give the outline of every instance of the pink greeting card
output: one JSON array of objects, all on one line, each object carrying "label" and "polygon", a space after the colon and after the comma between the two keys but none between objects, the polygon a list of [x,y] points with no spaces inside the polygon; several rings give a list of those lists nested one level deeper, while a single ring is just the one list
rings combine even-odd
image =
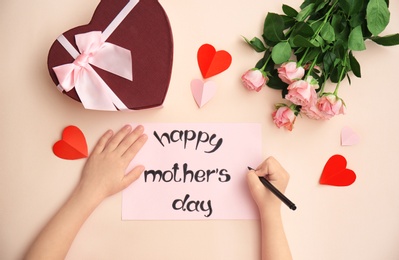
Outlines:
[{"label": "pink greeting card", "polygon": [[258,213],[247,186],[246,180],[247,166],[255,167],[262,162],[262,149],[261,128],[260,124],[250,123],[211,123],[209,124],[144,124],[145,131],[149,138],[146,144],[129,166],[130,169],[139,164],[143,164],[146,168],[141,177],[123,192],[122,207],[122,220],[195,220],[218,219],[258,219]]}]

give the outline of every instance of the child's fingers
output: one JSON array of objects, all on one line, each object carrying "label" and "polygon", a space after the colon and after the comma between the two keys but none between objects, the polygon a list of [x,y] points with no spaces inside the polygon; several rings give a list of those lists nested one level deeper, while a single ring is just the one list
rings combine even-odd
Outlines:
[{"label": "child's fingers", "polygon": [[256,187],[263,187],[261,181],[260,183],[259,176],[260,176],[258,171],[250,170],[247,174],[247,182],[251,190],[254,189],[256,189]]},{"label": "child's fingers", "polygon": [[101,153],[104,149],[106,145],[110,139],[113,135],[113,131],[111,130],[109,130],[105,132],[99,140],[93,150],[93,153]]},{"label": "child's fingers", "polygon": [[141,165],[140,165],[138,166],[137,166],[131,171],[127,174],[125,175],[122,181],[122,189],[124,189],[128,187],[128,186],[139,178],[143,171],[144,171],[145,167]]},{"label": "child's fingers", "polygon": [[137,140],[126,150],[122,156],[122,158],[128,162],[130,162],[137,154],[144,145],[148,139],[148,136],[145,134],[140,135]]},{"label": "child's fingers", "polygon": [[140,138],[144,131],[144,127],[140,125],[134,129],[134,130],[124,137],[124,139],[123,139],[115,150],[122,156],[136,141]]},{"label": "child's fingers", "polygon": [[269,157],[266,162],[266,166],[268,174],[268,179],[272,181],[284,181],[282,182],[288,181],[289,177],[289,174],[274,157]]},{"label": "child's fingers", "polygon": [[258,168],[253,172],[259,177],[264,177],[268,174],[267,169],[263,168]]},{"label": "child's fingers", "polygon": [[121,142],[125,137],[127,135],[131,132],[132,128],[130,125],[126,125],[118,131],[108,143],[104,149],[104,151],[110,152],[115,150]]}]

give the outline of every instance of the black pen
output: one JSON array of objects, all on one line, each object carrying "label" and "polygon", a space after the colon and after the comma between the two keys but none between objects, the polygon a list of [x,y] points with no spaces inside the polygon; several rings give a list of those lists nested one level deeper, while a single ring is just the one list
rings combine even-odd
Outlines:
[{"label": "black pen", "polygon": [[[283,194],[276,188],[265,178],[261,176],[259,178],[263,185],[267,188],[274,194],[291,209],[294,210],[297,208],[295,204],[291,201]],[[256,171],[256,170],[250,167],[248,167],[248,170],[252,170]]]}]

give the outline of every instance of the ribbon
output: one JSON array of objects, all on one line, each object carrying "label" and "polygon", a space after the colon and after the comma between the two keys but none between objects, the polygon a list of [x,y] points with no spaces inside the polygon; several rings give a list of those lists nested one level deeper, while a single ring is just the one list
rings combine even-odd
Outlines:
[{"label": "ribbon", "polygon": [[124,110],[128,109],[124,103],[120,100],[93,68],[92,65],[131,81],[133,80],[132,69],[132,60],[130,50],[105,41],[134,7],[138,2],[138,0],[133,0],[128,3],[111,23],[103,32],[96,31],[75,35],[75,40],[78,50],[62,35],[57,39],[61,44],[75,60],[71,63],[58,66],[53,68],[59,82],[59,88],[68,92],[74,87],[83,105],[86,109],[105,110]]}]

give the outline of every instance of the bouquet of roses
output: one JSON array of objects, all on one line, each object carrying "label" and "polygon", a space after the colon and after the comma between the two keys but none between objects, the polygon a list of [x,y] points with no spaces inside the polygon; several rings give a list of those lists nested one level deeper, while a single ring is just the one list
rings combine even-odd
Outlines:
[{"label": "bouquet of roses", "polygon": [[[336,115],[345,114],[345,103],[338,95],[340,83],[346,78],[350,81],[349,71],[357,77],[361,77],[360,65],[352,52],[365,50],[365,41],[370,40],[381,45],[390,46],[399,44],[399,34],[379,36],[389,23],[390,16],[389,7],[389,0],[305,0],[298,11],[287,5],[282,6],[283,14],[268,13],[264,23],[262,39],[255,37],[250,40],[244,37],[245,41],[256,51],[264,54],[253,69],[248,70],[241,78],[245,87],[251,90],[260,91],[265,84],[271,88],[281,90],[283,99],[287,100],[287,103],[280,103],[275,105],[276,109],[272,115],[274,122],[279,128],[284,127],[291,131],[296,118],[299,114],[303,114],[312,119],[329,119]],[[329,93],[324,90],[327,82],[335,83],[335,90]]]}]

